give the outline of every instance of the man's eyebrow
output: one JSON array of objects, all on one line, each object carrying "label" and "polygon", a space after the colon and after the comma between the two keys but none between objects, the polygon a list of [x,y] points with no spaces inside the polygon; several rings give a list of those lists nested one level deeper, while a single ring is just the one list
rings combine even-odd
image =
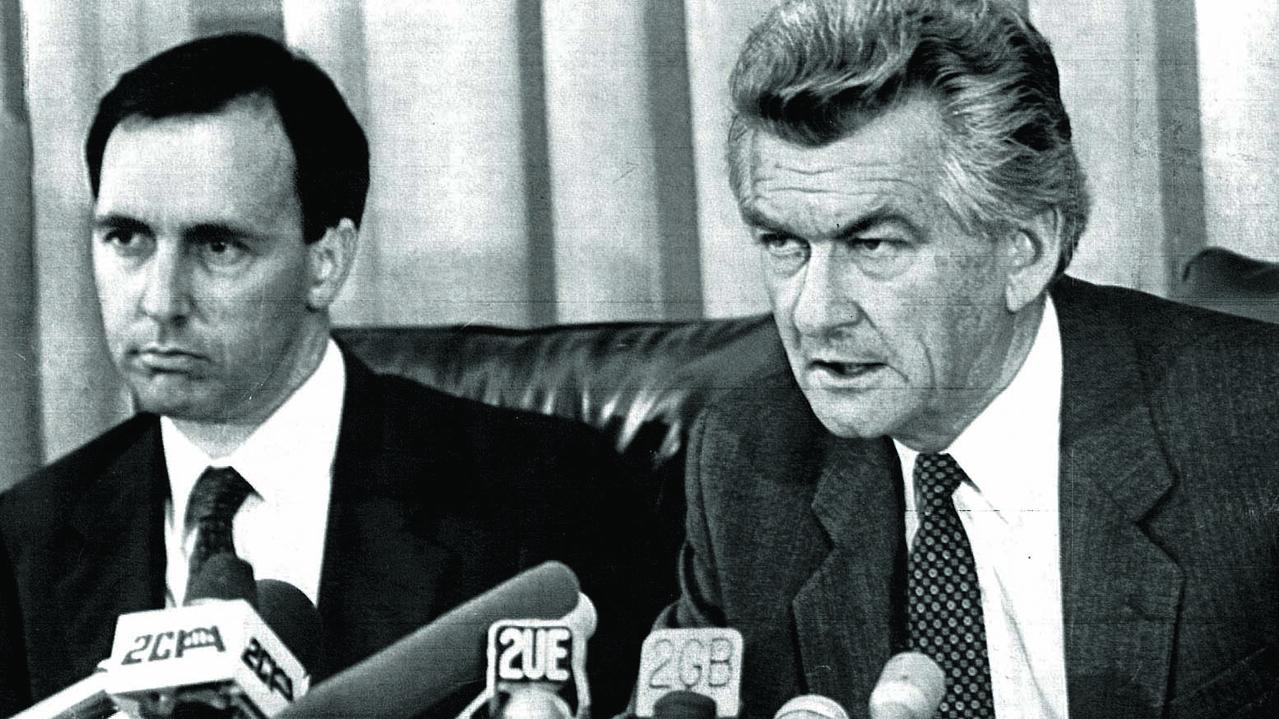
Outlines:
[{"label": "man's eyebrow", "polygon": [[743,222],[751,227],[769,230],[778,230],[782,229],[778,225],[756,209],[753,205],[748,205],[742,207],[740,212]]},{"label": "man's eyebrow", "polygon": [[140,232],[150,229],[147,224],[133,217],[117,213],[108,213],[95,216],[93,222],[93,230],[122,230]]},{"label": "man's eyebrow", "polygon": [[[858,218],[833,232],[830,236],[833,239],[843,240],[855,238],[878,227],[887,226],[899,226],[916,235],[923,235],[918,225],[895,208],[885,206],[870,209]],[[741,209],[742,219],[748,226],[768,231],[786,232],[785,228],[779,223],[771,219],[750,205]]]},{"label": "man's eyebrow", "polygon": [[856,238],[876,228],[887,226],[899,226],[916,235],[922,235],[920,228],[906,216],[891,208],[882,208],[870,212],[834,233],[833,238],[842,240]]},{"label": "man's eyebrow", "polygon": [[205,239],[244,238],[255,238],[256,234],[245,228],[221,222],[206,222],[193,225],[183,230],[183,237],[196,240]]}]

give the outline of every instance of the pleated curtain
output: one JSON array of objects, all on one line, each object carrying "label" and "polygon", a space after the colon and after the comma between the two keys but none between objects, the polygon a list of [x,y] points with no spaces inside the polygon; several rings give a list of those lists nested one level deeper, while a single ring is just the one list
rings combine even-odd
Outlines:
[{"label": "pleated curtain", "polygon": [[[723,154],[727,116],[726,78],[746,31],[773,3],[769,0],[0,0],[0,248],[0,320],[0,487],[90,438],[131,412],[105,353],[89,264],[88,221],[91,206],[82,157],[83,137],[98,98],[121,72],[152,53],[199,34],[238,28],[273,33],[312,57],[333,76],[367,130],[372,145],[372,185],[354,271],[333,314],[341,325],[488,324],[527,326],[566,322],[735,316],[765,311],[758,264],[728,189]],[[1030,14],[1057,50],[1066,100],[1095,199],[1094,219],[1075,262],[1075,275],[1170,295],[1181,261],[1208,243],[1279,260],[1271,229],[1279,224],[1279,149],[1271,110],[1279,104],[1279,86],[1273,83],[1279,15],[1273,0],[1234,0],[1228,7],[1202,0],[1033,0]]]}]

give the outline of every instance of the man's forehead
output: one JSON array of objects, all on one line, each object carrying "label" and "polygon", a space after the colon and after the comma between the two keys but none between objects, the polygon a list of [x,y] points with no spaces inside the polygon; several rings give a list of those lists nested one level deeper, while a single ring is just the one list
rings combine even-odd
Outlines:
[{"label": "man's forehead", "polygon": [[755,169],[790,166],[811,174],[827,172],[864,170],[873,173],[887,169],[910,167],[932,169],[937,166],[944,148],[944,124],[938,103],[930,97],[918,94],[870,115],[858,115],[849,123],[850,129],[842,136],[830,142],[817,144],[794,141],[766,129],[750,132],[748,158]]},{"label": "man's forehead", "polygon": [[924,100],[905,102],[859,124],[852,132],[830,143],[814,146],[792,141],[762,130],[753,132],[746,142],[747,173],[740,198],[744,217],[749,223],[781,214],[805,214],[805,209],[822,214],[842,208],[851,213],[868,213],[886,207],[916,203],[934,194],[943,158],[941,120],[932,102]]},{"label": "man's forehead", "polygon": [[199,124],[206,121],[221,118],[232,118],[240,122],[278,127],[283,133],[283,123],[274,101],[270,96],[259,91],[234,97],[205,111],[190,111],[158,116],[141,113],[128,114],[121,117],[112,130],[112,134],[121,129],[135,129],[159,124],[166,125]]},{"label": "man's forehead", "polygon": [[273,215],[281,203],[296,203],[294,155],[272,104],[247,100],[230,103],[215,113],[179,115],[155,119],[134,116],[119,124],[109,137],[104,153],[97,211],[123,213],[143,219],[160,212],[194,221],[217,219],[223,215],[238,215],[250,218],[258,214]]}]

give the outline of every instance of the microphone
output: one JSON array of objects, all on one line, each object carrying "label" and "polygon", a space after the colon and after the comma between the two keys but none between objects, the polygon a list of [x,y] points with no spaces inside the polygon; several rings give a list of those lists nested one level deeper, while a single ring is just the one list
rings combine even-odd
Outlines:
[{"label": "microphone", "polygon": [[[11,719],[106,719],[118,714],[115,702],[107,691],[108,677],[106,672],[110,661],[101,662],[95,673],[59,691],[16,715]],[[234,555],[215,555],[205,564],[205,569],[191,580],[186,605],[198,605],[212,601],[244,599],[252,605],[256,603],[251,566],[245,562],[227,560]]]},{"label": "microphone", "polygon": [[[740,694],[743,642],[740,632],[731,628],[691,628],[687,629],[661,629],[653,631],[645,640],[642,647],[635,710],[636,716],[643,718],[654,717],[657,702],[669,692],[682,691],[704,695],[713,700],[717,717],[736,717],[740,712]],[[691,701],[685,698],[671,701]]]},{"label": "microphone", "polygon": [[[184,607],[140,614],[155,615],[162,612],[171,619],[192,607],[217,606],[225,602],[241,602],[251,607],[260,606],[258,616],[282,638],[286,647],[303,660],[302,666],[312,665],[319,655],[319,617],[314,607],[302,592],[288,583],[269,579],[254,584],[252,566],[232,554],[220,554],[210,557],[198,575],[192,577]],[[234,703],[227,695],[229,687],[223,686],[212,692],[208,686],[195,691],[188,686],[166,686],[158,699],[150,696],[146,700],[124,699],[125,711],[119,711],[111,691],[117,690],[118,669],[110,658],[102,662],[95,673],[15,715],[12,719],[128,719],[132,717],[163,715],[182,716],[207,716],[211,713],[249,716],[231,708]],[[146,661],[169,661],[159,655],[183,654],[192,648],[161,632],[143,640],[157,657]],[[176,680],[166,674],[163,665],[149,675],[162,684],[169,684]],[[240,660],[248,662],[252,657],[247,650]],[[147,649],[139,647],[135,656],[142,657]],[[220,634],[220,624],[211,625]],[[161,647],[172,640],[171,648]]]},{"label": "microphone", "polygon": [[258,613],[275,632],[304,668],[317,666],[323,654],[323,632],[319,613],[305,593],[290,583],[274,579],[263,579],[256,582]]},{"label": "microphone", "polygon": [[[229,552],[209,557],[200,574],[192,579],[184,607],[124,614],[118,619],[111,657],[107,660],[106,689],[119,708],[128,716],[137,719],[171,716],[271,717],[309,689],[309,674],[271,626],[253,609],[257,596],[250,565]],[[273,608],[286,603],[288,613],[315,614],[308,600],[300,611],[295,604],[273,598]]]},{"label": "microphone", "polygon": [[905,652],[893,656],[888,661],[871,695],[869,702],[871,719],[932,719],[944,696],[946,689],[945,675],[935,661],[920,652]]},{"label": "microphone", "polygon": [[453,694],[457,688],[484,680],[486,668],[485,633],[494,622],[511,617],[550,619],[566,616],[576,605],[580,589],[574,573],[565,565],[551,561],[530,569],[457,607],[376,654],[316,685],[309,693],[276,715],[282,719],[323,716],[400,719],[427,710]]},{"label": "microphone", "polygon": [[210,556],[205,562],[198,573],[189,580],[183,606],[199,606],[213,602],[242,599],[255,609],[258,605],[258,597],[254,582],[254,574],[251,564],[232,553],[219,553]]},{"label": "microphone", "polygon": [[786,702],[774,715],[774,719],[849,719],[849,715],[839,703],[825,696],[813,694],[807,694],[795,697]]},{"label": "microphone", "polygon": [[496,719],[574,719],[575,715],[567,702],[552,688],[539,687],[530,684],[513,688],[507,694],[505,700],[500,702],[497,709],[490,712],[490,715]]},{"label": "microphone", "polygon": [[654,719],[715,719],[717,711],[717,705],[715,701],[706,695],[687,690],[675,690],[662,695],[654,704],[653,713]]},{"label": "microphone", "polygon": [[[488,631],[486,689],[457,716],[461,719],[473,716],[482,703],[489,702],[488,716],[503,719],[567,719],[590,716],[591,700],[586,669],[587,640],[593,635],[597,622],[596,609],[588,596],[579,593],[577,606],[563,618],[556,620],[528,619],[502,619],[491,624]],[[568,699],[578,708],[573,710]]]}]

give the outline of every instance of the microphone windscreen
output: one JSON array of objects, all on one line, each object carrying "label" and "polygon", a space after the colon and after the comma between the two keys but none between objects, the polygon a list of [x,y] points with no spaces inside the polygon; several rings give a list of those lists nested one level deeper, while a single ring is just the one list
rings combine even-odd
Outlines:
[{"label": "microphone windscreen", "polygon": [[563,698],[550,689],[527,686],[522,686],[513,690],[499,709],[496,719],[574,719],[574,713]]},{"label": "microphone windscreen", "polygon": [[578,603],[579,584],[571,569],[558,562],[545,562],[468,601],[378,653],[313,687],[311,691],[275,716],[281,719],[292,717],[348,717],[400,719],[424,712],[463,688],[483,681],[487,664],[487,635],[490,624],[505,618],[557,619],[569,613]]},{"label": "microphone windscreen", "polygon": [[572,629],[574,633],[586,639],[590,638],[594,635],[598,622],[598,614],[593,602],[586,594],[579,592],[579,597],[576,606],[561,619]]},{"label": "microphone windscreen", "polygon": [[225,552],[211,555],[196,574],[189,578],[183,605],[191,605],[210,600],[228,600],[243,599],[256,609],[257,605],[257,590],[252,566],[247,562],[233,553]]},{"label": "microphone windscreen", "polygon": [[264,579],[257,582],[258,614],[271,628],[307,671],[312,671],[317,667],[323,651],[323,639],[322,624],[317,609],[300,589],[290,583],[273,579]]},{"label": "microphone windscreen", "polygon": [[717,712],[716,702],[710,697],[696,692],[685,690],[675,690],[665,694],[655,702],[653,710],[653,719],[715,719]]},{"label": "microphone windscreen", "polygon": [[928,719],[933,716],[945,695],[946,687],[945,674],[934,660],[920,652],[905,652],[890,657],[870,697],[871,716],[875,719]]},{"label": "microphone windscreen", "polygon": [[774,719],[849,719],[849,715],[839,703],[825,696],[813,694],[807,694],[794,697],[785,703],[774,715]]}]

